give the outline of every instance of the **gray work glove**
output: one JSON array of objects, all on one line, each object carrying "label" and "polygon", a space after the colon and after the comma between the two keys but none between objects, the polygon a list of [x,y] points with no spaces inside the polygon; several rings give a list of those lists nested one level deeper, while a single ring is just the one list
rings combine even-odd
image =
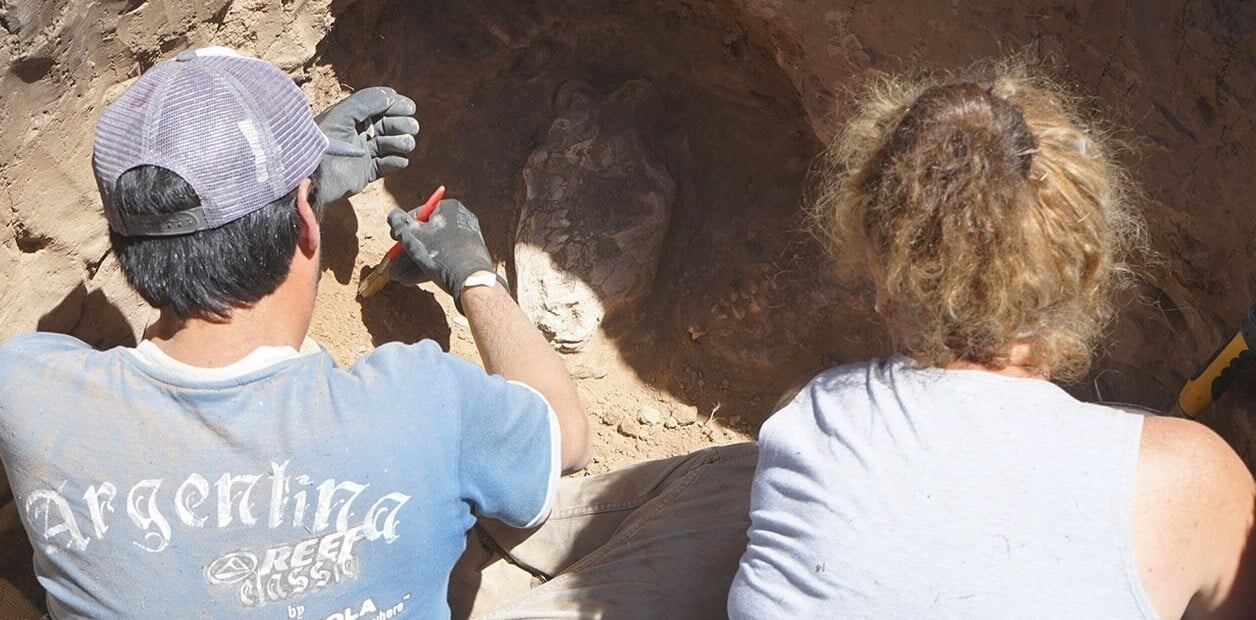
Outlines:
[{"label": "gray work glove", "polygon": [[382,176],[408,166],[407,154],[415,148],[415,136],[419,130],[419,124],[413,117],[416,111],[415,102],[387,87],[372,87],[357,91],[329,107],[315,118],[317,125],[331,141],[318,168],[318,202],[324,205],[358,193],[369,184]]},{"label": "gray work glove", "polygon": [[418,208],[410,212],[395,208],[387,215],[392,237],[401,243],[405,253],[389,265],[389,275],[393,280],[403,284],[411,285],[430,280],[434,281],[445,291],[453,296],[457,308],[461,311],[461,288],[469,276],[480,271],[495,272],[494,265],[483,238],[477,217],[458,200],[447,199],[441,201],[426,222],[420,222],[414,218]]}]

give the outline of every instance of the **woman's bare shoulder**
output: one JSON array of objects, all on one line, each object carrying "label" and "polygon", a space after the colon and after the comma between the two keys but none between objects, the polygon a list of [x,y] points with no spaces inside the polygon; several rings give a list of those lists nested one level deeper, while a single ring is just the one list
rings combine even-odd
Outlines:
[{"label": "woman's bare shoulder", "polygon": [[1249,576],[1256,567],[1256,540],[1252,536],[1252,525],[1256,512],[1256,498],[1252,475],[1233,449],[1217,434],[1199,422],[1165,416],[1148,416],[1144,422],[1132,517],[1134,556],[1144,586],[1162,617],[1179,617],[1186,611],[1190,617],[1215,618],[1252,618],[1256,587]]}]

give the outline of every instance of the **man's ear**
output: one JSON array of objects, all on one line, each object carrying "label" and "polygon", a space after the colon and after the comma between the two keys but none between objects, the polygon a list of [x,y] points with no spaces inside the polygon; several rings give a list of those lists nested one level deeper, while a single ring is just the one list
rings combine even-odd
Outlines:
[{"label": "man's ear", "polygon": [[301,229],[297,247],[308,257],[314,256],[318,249],[321,241],[321,233],[318,220],[309,201],[309,196],[311,184],[311,180],[307,178],[301,182],[297,189],[296,200],[296,206],[301,222]]}]

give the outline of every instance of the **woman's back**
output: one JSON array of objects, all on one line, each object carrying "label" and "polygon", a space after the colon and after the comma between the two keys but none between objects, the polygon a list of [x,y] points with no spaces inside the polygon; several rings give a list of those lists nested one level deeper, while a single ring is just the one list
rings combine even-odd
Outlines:
[{"label": "woman's back", "polygon": [[1155,612],[1141,584],[1132,551],[1131,518],[1143,417],[1077,401],[1048,381],[1007,377],[984,371],[921,369],[905,357],[835,368],[818,377],[789,405],[772,417],[760,433],[761,455],[752,498],[750,542],[729,598],[731,617],[847,617],[851,618],[990,617],[1038,617],[1155,618]]},{"label": "woman's back", "polygon": [[1126,260],[1146,246],[1145,226],[1132,204],[1140,195],[1116,162],[1105,134],[1083,120],[1074,96],[1021,65],[1011,63],[940,78],[877,77],[857,96],[828,151],[814,211],[815,228],[834,255],[872,281],[878,310],[901,357],[830,370],[763,427],[761,457],[753,487],[751,540],[729,600],[736,617],[1096,617],[1256,618],[1256,545],[1251,543],[1256,493],[1251,475],[1226,443],[1197,422],[1144,417],[1076,401],[1048,381],[1083,381],[1131,272]]}]

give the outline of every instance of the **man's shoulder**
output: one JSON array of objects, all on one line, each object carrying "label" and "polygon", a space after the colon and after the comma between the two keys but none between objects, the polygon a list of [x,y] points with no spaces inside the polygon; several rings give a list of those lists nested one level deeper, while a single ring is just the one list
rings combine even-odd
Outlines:
[{"label": "man's shoulder", "polygon": [[412,344],[393,342],[384,344],[367,353],[354,362],[349,368],[355,372],[372,371],[387,371],[399,366],[408,369],[415,368],[415,364],[443,364],[451,356],[442,350],[438,344],[431,340],[426,339]]},{"label": "man's shoulder", "polygon": [[477,365],[445,351],[433,340],[422,340],[412,344],[395,342],[382,345],[358,359],[348,368],[348,372],[359,381],[388,383],[399,382],[410,385],[443,381],[459,382],[470,379],[472,375],[483,375],[484,371]]},{"label": "man's shoulder", "polygon": [[74,337],[62,334],[45,332],[35,332],[13,336],[0,343],[0,369],[7,371],[16,370],[28,365],[33,361],[46,360],[50,355],[67,354],[80,354],[94,351],[88,344]]},{"label": "man's shoulder", "polygon": [[54,376],[65,376],[85,366],[80,358],[88,354],[98,354],[87,344],[70,336],[53,333],[36,332],[14,336],[0,343],[0,412],[7,411],[14,402],[27,402],[37,397],[41,390],[52,389],[48,381]]}]

